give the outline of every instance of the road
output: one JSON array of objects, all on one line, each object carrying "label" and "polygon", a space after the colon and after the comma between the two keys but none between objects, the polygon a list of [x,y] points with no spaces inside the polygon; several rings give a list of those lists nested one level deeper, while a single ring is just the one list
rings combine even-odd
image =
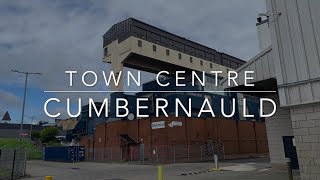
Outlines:
[{"label": "road", "polygon": [[[29,161],[27,165],[27,174],[30,176],[22,179],[29,180],[43,180],[46,175],[53,176],[53,180],[57,179],[62,180],[66,179],[85,180],[128,180],[157,179],[157,166],[151,165],[118,164],[106,163],[85,162],[77,163],[66,163],[37,161]],[[248,160],[227,161],[220,163],[221,171],[208,171],[214,167],[213,163],[186,163],[167,165],[163,166],[165,180],[191,180],[195,179],[200,180],[231,180],[235,179],[240,180],[256,180],[254,179],[263,180],[281,180],[288,179],[287,172],[272,170],[266,159],[250,159]],[[297,175],[294,179],[298,179]]]}]

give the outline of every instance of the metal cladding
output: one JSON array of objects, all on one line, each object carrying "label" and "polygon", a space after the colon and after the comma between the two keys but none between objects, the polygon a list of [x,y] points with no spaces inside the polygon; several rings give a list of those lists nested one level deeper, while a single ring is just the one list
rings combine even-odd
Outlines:
[{"label": "metal cladding", "polygon": [[[213,49],[194,42],[182,37],[178,36],[145,23],[140,21],[133,18],[129,18],[114,25],[104,34],[103,39],[103,47],[105,47],[112,42],[116,40],[119,42],[121,42],[128,38],[128,37],[133,36],[150,42],[156,44],[178,51],[189,55],[225,66],[232,69],[236,69],[245,63],[245,61],[239,59],[229,55],[222,53],[218,52]],[[104,54],[107,55],[109,50],[106,47]]]}]

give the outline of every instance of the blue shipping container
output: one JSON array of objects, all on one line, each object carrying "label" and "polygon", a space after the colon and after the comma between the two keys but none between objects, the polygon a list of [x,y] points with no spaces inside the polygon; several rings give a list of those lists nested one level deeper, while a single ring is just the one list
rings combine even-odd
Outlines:
[{"label": "blue shipping container", "polygon": [[43,156],[45,161],[50,161],[69,162],[77,162],[84,161],[85,154],[85,150],[84,146],[66,146],[64,147],[45,147],[43,153],[44,153]]}]

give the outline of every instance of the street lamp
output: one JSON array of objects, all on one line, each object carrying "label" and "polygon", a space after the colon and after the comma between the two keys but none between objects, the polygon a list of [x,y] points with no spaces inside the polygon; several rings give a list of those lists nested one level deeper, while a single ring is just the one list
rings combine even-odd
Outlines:
[{"label": "street lamp", "polygon": [[22,112],[21,123],[20,128],[19,141],[20,149],[21,147],[22,133],[23,129],[24,113],[25,108],[25,104],[27,89],[28,75],[42,75],[42,73],[25,72],[23,72],[15,70],[11,70],[11,71],[16,73],[23,74],[25,75],[25,79],[24,94],[23,101]]}]

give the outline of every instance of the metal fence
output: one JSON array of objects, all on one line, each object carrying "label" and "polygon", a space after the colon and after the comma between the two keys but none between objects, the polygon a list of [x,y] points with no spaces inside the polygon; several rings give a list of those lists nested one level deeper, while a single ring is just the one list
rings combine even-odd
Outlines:
[{"label": "metal fence", "polygon": [[151,148],[145,148],[144,145],[132,145],[132,146],[100,148],[91,149],[87,148],[85,152],[85,157],[86,161],[111,162],[117,162],[121,163],[125,162],[143,164],[160,164],[177,163],[190,162],[213,161],[214,159],[214,154],[218,155],[220,159],[224,159],[224,147],[221,145],[216,146],[212,145],[205,145],[175,146],[155,146]]},{"label": "metal fence", "polygon": [[26,172],[26,167],[27,151],[24,149],[0,149],[0,180],[16,179],[17,178],[24,176]]}]

